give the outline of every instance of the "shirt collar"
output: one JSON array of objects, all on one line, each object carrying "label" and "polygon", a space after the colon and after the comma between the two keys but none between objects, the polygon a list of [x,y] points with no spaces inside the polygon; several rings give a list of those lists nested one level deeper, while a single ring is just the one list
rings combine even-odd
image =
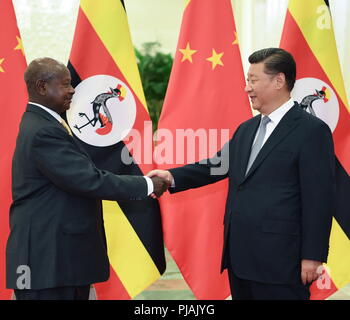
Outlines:
[{"label": "shirt collar", "polygon": [[61,123],[62,121],[62,119],[58,113],[42,105],[37,103],[29,102],[31,105],[35,105],[35,106],[39,107],[47,112],[54,117],[57,121]]},{"label": "shirt collar", "polygon": [[271,113],[268,116],[272,122],[276,125],[278,124],[283,117],[294,105],[294,101],[291,97],[290,99],[275,110]]}]

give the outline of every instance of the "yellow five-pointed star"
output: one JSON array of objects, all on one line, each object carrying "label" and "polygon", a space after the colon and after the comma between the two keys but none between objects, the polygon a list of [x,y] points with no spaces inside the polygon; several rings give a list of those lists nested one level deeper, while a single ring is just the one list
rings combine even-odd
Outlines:
[{"label": "yellow five-pointed star", "polygon": [[238,46],[239,41],[238,43],[238,38],[236,30],[234,33],[235,37],[234,41],[232,42],[232,46],[233,45],[237,44]]},{"label": "yellow five-pointed star", "polygon": [[220,53],[218,53],[214,50],[216,49],[212,49],[212,56],[206,59],[208,61],[212,62],[212,70],[214,70],[218,64],[219,65],[224,66],[223,61],[222,63],[221,59],[224,54],[224,52]]},{"label": "yellow five-pointed star", "polygon": [[21,50],[23,55],[24,55],[24,49],[23,45],[22,40],[20,37],[16,36],[18,43],[16,47],[15,46],[14,50]]},{"label": "yellow five-pointed star", "polygon": [[198,51],[196,50],[191,50],[189,42],[188,41],[185,49],[179,49],[179,50],[183,55],[181,62],[184,62],[186,60],[191,61],[189,62],[193,63],[192,59],[192,55]]},{"label": "yellow five-pointed star", "polygon": [[1,59],[0,60],[0,72],[5,72],[3,68],[2,69],[1,65],[4,60],[4,58],[3,58]]}]

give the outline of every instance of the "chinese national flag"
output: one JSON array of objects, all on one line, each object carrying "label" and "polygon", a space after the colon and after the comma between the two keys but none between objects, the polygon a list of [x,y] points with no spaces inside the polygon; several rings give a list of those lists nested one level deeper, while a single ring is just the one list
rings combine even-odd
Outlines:
[{"label": "chinese national flag", "polygon": [[[178,166],[213,156],[232,135],[239,124],[252,116],[247,96],[244,91],[245,82],[232,9],[230,0],[191,0],[186,2],[178,44],[171,75],[158,128],[158,145],[156,151],[158,158],[158,167],[162,169]],[[227,273],[220,274],[220,270],[223,241],[223,220],[228,184],[226,179],[216,184],[172,195],[166,194],[161,198],[162,218],[166,244],[196,298],[201,299],[224,299],[230,294]],[[207,138],[203,145],[190,150],[178,140],[168,141],[162,139],[164,133],[171,131],[173,139],[181,129],[191,131]],[[163,150],[169,151],[175,157],[171,159],[166,157],[166,164],[160,164]],[[196,151],[193,158],[189,155],[192,151]],[[187,146],[191,144],[188,139]],[[172,147],[169,142],[174,142]],[[170,136],[165,134],[165,138]]]},{"label": "chinese national flag", "polygon": [[350,212],[348,202],[350,191],[350,179],[348,174],[350,170],[350,115],[339,62],[329,9],[323,0],[290,0],[280,46],[290,52],[294,56],[297,66],[297,81],[291,96],[300,103],[306,102],[303,107],[326,122],[332,130],[337,158],[336,173],[337,185],[337,209],[333,220],[327,269],[321,280],[314,283],[311,289],[313,299],[325,299],[342,287],[350,282]]},{"label": "chinese national flag", "polygon": [[2,122],[0,128],[0,193],[1,197],[0,206],[0,299],[10,299],[12,291],[5,289],[5,252],[6,244],[9,232],[9,208],[12,201],[11,182],[11,166],[13,153],[17,136],[19,123],[27,103],[27,92],[23,78],[26,65],[22,43],[17,25],[15,13],[11,0],[2,0],[0,4],[0,90]]},{"label": "chinese national flag", "polygon": [[[67,113],[68,122],[74,134],[79,140],[98,168],[118,174],[143,175],[155,167],[152,162],[152,125],[148,112],[129,31],[128,23],[123,1],[117,0],[81,0],[75,34],[68,66],[72,75],[72,83],[75,88],[75,93],[70,110]],[[160,213],[158,201],[150,198],[146,200],[128,201],[103,201],[103,216],[111,271],[109,281],[95,285],[98,299],[105,300],[133,298],[159,278],[165,269],[164,247]],[[123,154],[126,150],[132,159],[133,163],[124,163]],[[138,133],[140,139],[133,139],[132,133]],[[102,119],[101,123],[92,119]]]}]

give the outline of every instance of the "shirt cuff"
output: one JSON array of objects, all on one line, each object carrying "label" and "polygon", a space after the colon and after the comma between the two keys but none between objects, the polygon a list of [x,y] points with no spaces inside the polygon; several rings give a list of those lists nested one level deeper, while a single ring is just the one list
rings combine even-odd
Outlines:
[{"label": "shirt cuff", "polygon": [[153,183],[150,177],[144,176],[144,179],[145,177],[147,183],[148,191],[147,195],[149,196],[152,192],[153,194],[154,188]]}]

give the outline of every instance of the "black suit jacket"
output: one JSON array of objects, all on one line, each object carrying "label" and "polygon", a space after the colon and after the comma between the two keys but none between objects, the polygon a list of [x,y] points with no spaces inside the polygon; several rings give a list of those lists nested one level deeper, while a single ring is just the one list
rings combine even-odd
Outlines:
[{"label": "black suit jacket", "polygon": [[13,159],[12,178],[13,202],[10,209],[10,234],[6,248],[7,287],[16,289],[18,277],[22,275],[21,265],[30,266],[31,276],[31,289],[39,289],[66,286],[77,286],[106,281],[109,276],[109,263],[107,254],[100,199],[117,200],[143,199],[147,197],[147,184],[144,178],[139,176],[119,176],[97,169],[74,137],[70,136],[66,130],[59,122],[43,109],[29,104],[21,122]]},{"label": "black suit jacket", "polygon": [[[245,174],[251,148],[261,117],[257,116],[241,124],[230,141],[219,153],[205,164],[197,163],[170,170],[174,178],[176,187],[170,192],[176,192],[209,184],[229,177],[229,185],[224,222],[224,243],[222,265],[222,270],[229,267],[241,278],[266,283],[286,284],[300,283],[301,259],[309,259],[326,262],[328,253],[328,248],[335,195],[334,165],[335,161],[332,134],[326,123],[304,111],[296,103],[282,119],[263,146],[247,175]],[[229,158],[229,169],[226,175],[216,176],[210,174],[213,167],[221,166],[217,160],[228,152]]]}]

